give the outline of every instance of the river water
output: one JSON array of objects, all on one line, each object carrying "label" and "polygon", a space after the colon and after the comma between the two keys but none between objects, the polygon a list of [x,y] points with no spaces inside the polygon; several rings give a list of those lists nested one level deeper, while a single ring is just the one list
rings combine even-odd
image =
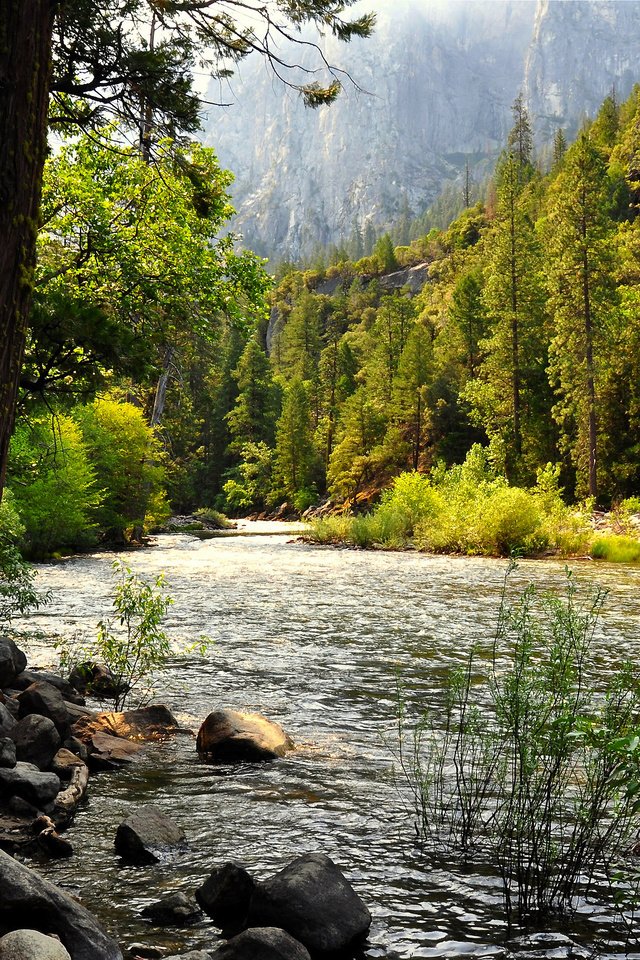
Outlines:
[{"label": "river water", "polygon": [[[88,800],[67,835],[76,848],[72,860],[47,865],[46,874],[80,896],[125,946],[141,941],[180,951],[213,944],[218,933],[207,920],[186,931],[152,930],[138,916],[143,906],[172,890],[194,891],[211,869],[229,860],[243,864],[255,877],[263,879],[303,852],[324,851],[341,866],[372,911],[374,922],[362,957],[520,956],[553,958],[590,955],[594,948],[607,957],[625,954],[624,938],[603,907],[584,905],[576,921],[527,937],[506,930],[502,915],[500,886],[491,869],[472,868],[425,854],[415,846],[409,794],[396,772],[396,678],[401,676],[410,718],[421,705],[437,701],[445,671],[462,662],[471,644],[492,637],[507,564],[503,561],[326,548],[293,541],[278,526],[245,527],[243,536],[199,540],[187,535],[159,536],[152,548],[126,556],[131,568],[148,577],[164,572],[174,601],[168,626],[179,649],[206,633],[215,643],[204,659],[194,653],[176,657],[155,681],[155,700],[168,704],[183,725],[195,731],[206,715],[218,705],[260,712],[282,724],[298,745],[293,755],[271,764],[218,767],[199,762],[189,733],[152,747],[127,770],[93,776]],[[30,658],[41,665],[54,663],[47,636],[75,633],[90,636],[98,619],[109,613],[112,555],[104,553],[39,566],[39,583],[53,592],[53,602],[18,626],[31,634]],[[581,579],[610,589],[598,641],[601,670],[640,652],[639,569],[585,563],[573,565]],[[132,808],[143,802],[155,802],[185,828],[189,849],[170,862],[143,868],[122,865],[112,848],[116,827]],[[552,561],[523,562],[510,576],[508,590],[515,594],[530,581],[553,588],[563,584],[564,564]]]}]

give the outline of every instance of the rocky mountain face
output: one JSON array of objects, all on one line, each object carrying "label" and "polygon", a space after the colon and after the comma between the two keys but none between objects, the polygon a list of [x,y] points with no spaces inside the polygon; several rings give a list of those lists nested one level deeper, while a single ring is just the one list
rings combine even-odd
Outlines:
[{"label": "rocky mountain face", "polygon": [[511,103],[522,90],[535,125],[538,145],[542,151],[560,125],[571,137],[585,115],[593,115],[613,87],[622,99],[640,77],[640,0],[393,0],[373,0],[362,7],[378,9],[377,30],[372,38],[343,45],[328,37],[323,48],[330,62],[346,66],[362,91],[347,83],[337,104],[315,110],[305,109],[297,95],[279,84],[261,60],[245,62],[228,90],[211,89],[210,100],[234,101],[228,108],[213,108],[205,128],[205,142],[215,147],[222,164],[235,172],[234,200],[239,213],[234,228],[243,235],[245,245],[273,258],[308,256],[319,243],[340,242],[369,223],[379,230],[396,223],[401,215],[417,216],[429,206],[447,183],[462,183],[467,162],[476,181],[490,172],[511,125]]}]

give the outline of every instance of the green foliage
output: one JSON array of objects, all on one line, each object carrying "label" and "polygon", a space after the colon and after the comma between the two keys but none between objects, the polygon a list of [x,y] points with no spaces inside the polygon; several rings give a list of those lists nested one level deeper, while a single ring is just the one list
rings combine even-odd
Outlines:
[{"label": "green foliage", "polygon": [[[622,742],[634,729],[640,707],[637,674],[628,663],[602,683],[594,639],[604,596],[598,592],[582,600],[570,576],[565,596],[541,595],[530,586],[511,607],[503,601],[492,648],[471,650],[466,665],[449,676],[441,709],[425,711],[417,721],[411,746],[406,741],[406,712],[401,717],[400,763],[415,796],[417,828],[425,843],[436,843],[495,864],[502,881],[508,920],[572,909],[580,896],[588,895],[598,873],[612,874],[638,829],[637,804],[622,775]],[[596,677],[600,690],[606,684],[604,693],[592,693]]]},{"label": "green foliage", "polygon": [[142,411],[131,403],[105,398],[76,410],[74,415],[79,425],[98,482],[105,494],[95,513],[95,520],[109,540],[122,541],[131,536],[136,525],[155,526],[167,517],[169,513],[163,490],[163,471],[160,446],[154,432],[145,421]]},{"label": "green foliage", "polygon": [[136,696],[138,706],[149,699],[151,692],[147,686],[141,690],[140,685],[147,682],[154,671],[163,668],[171,654],[170,638],[160,627],[173,600],[166,595],[164,575],[159,575],[152,584],[142,580],[123,562],[117,560],[111,565],[117,580],[112,604],[114,617],[98,622],[96,640],[90,644],[76,644],[71,641],[62,640],[56,643],[63,667],[72,668],[78,664],[94,661],[106,665],[114,681],[115,710],[121,710],[132,695]]},{"label": "green foliage", "polygon": [[21,523],[10,491],[5,491],[0,507],[0,624],[5,625],[17,614],[22,614],[47,602],[49,595],[40,593],[34,587],[35,573],[32,567],[23,560],[19,547],[24,533],[24,527]]},{"label": "green foliage", "polygon": [[595,559],[603,560],[613,563],[640,563],[640,540],[633,537],[610,534],[605,536],[596,537],[591,546],[591,556]]},{"label": "green foliage", "polygon": [[38,419],[29,424],[19,425],[12,439],[10,453],[9,484],[24,526],[24,542],[28,555],[39,558],[46,557],[56,550],[85,547],[95,542],[96,532],[95,519],[103,498],[96,477],[96,473],[78,425],[67,415],[50,415]]},{"label": "green foliage", "polygon": [[246,444],[242,449],[240,463],[228,471],[223,486],[220,501],[222,508],[235,516],[257,509],[264,510],[269,500],[274,470],[274,451],[263,442]]}]

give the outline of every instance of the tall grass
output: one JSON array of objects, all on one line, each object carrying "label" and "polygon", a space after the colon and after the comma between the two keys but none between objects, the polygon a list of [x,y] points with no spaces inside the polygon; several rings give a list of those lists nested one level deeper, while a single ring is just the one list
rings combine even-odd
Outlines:
[{"label": "tall grass", "polygon": [[603,560],[614,563],[640,563],[640,541],[634,537],[611,534],[595,538],[591,547],[591,556],[595,559]]},{"label": "tall grass", "polygon": [[581,598],[570,576],[564,597],[539,595],[530,586],[513,606],[501,606],[495,638],[490,649],[472,651],[465,667],[449,674],[440,712],[423,712],[408,737],[405,716],[400,725],[400,762],[415,797],[417,830],[423,841],[496,863],[502,882],[508,920],[573,908],[579,895],[587,894],[595,876],[611,876],[640,828],[636,797],[639,737],[633,737],[640,711],[638,677],[630,663],[620,667],[601,694],[592,692],[597,669],[593,656],[593,640],[604,597],[600,592]]}]

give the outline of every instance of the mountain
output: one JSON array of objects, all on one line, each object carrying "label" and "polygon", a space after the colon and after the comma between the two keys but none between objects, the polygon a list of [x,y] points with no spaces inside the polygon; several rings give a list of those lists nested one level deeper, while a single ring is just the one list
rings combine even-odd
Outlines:
[{"label": "mountain", "polygon": [[[571,138],[585,115],[592,115],[613,87],[622,99],[639,77],[636,52],[640,43],[640,2],[629,0],[399,0],[373,0],[362,7],[377,10],[378,20],[374,37],[344,45],[329,37],[322,44],[329,61],[346,67],[361,91],[348,82],[336,105],[307,110],[294,92],[283,89],[260,59],[248,60],[225,92],[234,101],[230,107],[212,111],[205,127],[204,141],[216,148],[222,164],[235,172],[234,200],[239,213],[234,226],[249,247],[276,259],[309,256],[319,244],[338,243],[368,224],[384,230],[403,216],[414,217],[423,212],[449,183],[462,184],[467,163],[476,182],[487,176],[511,126],[511,103],[523,91],[536,129],[538,147],[543,151],[560,125]],[[211,100],[220,100],[219,87],[209,91]]]}]

